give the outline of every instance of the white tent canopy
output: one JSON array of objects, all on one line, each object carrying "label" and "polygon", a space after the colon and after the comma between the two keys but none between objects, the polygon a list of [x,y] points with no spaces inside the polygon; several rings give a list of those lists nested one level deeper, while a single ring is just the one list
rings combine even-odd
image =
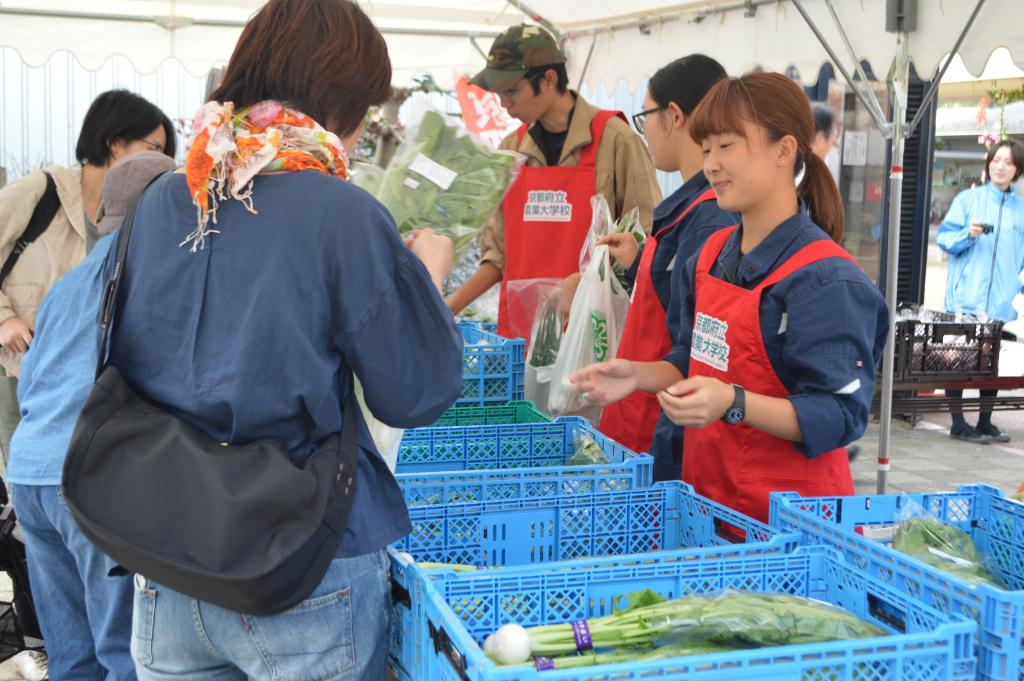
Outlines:
[{"label": "white tent canopy", "polygon": [[[756,66],[779,70],[794,66],[805,81],[816,79],[818,68],[828,60],[815,37],[790,0],[627,0],[508,0],[362,0],[388,39],[398,85],[406,84],[416,75],[429,72],[441,86],[450,86],[458,75],[479,69],[493,36],[511,24],[535,20],[545,22],[565,39],[575,83],[586,68],[585,81],[591,89],[603,80],[609,88],[623,78],[632,90],[655,69],[686,52],[703,52],[717,57],[731,73],[742,72]],[[263,0],[94,0],[84,3],[61,0],[3,0],[0,4],[0,46],[14,47],[28,65],[42,65],[55,51],[70,50],[85,68],[95,70],[114,54],[124,54],[141,73],[154,72],[166,59],[176,59],[197,76],[228,59],[244,23]],[[959,53],[968,72],[979,76],[993,50],[1006,46],[1017,65],[1024,65],[1024,22],[1019,21],[1020,0],[988,0]],[[920,0],[918,28],[910,37],[910,58],[922,78],[934,74],[974,7],[976,0]],[[896,41],[885,29],[885,0],[835,0],[835,9],[859,58],[868,61],[879,75],[886,73],[895,56]],[[823,0],[804,0],[807,11],[830,41],[838,36]]]}]

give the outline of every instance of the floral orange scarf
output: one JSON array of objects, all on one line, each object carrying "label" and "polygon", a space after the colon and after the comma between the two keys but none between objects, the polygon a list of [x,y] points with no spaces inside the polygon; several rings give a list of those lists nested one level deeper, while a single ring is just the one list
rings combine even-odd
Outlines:
[{"label": "floral orange scarf", "polygon": [[315,170],[347,180],[348,156],[339,138],[326,130],[310,117],[289,108],[279,101],[267,100],[235,112],[232,102],[210,102],[204,105],[195,118],[193,129],[195,136],[186,160],[186,182],[197,210],[198,226],[180,245],[190,244],[193,252],[204,248],[206,237],[219,232],[210,225],[216,225],[219,202],[231,198],[238,200],[252,213],[256,213],[252,200],[253,178],[262,172]]}]

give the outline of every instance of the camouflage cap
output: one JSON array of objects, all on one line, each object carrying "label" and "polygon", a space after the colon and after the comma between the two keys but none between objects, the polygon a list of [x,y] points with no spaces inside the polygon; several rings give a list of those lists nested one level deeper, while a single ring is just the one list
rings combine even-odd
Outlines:
[{"label": "camouflage cap", "polygon": [[498,92],[511,88],[531,68],[553,64],[564,64],[565,60],[554,39],[548,32],[538,26],[525,24],[509,28],[495,39],[488,54],[486,67],[471,80],[474,84],[491,91]]}]

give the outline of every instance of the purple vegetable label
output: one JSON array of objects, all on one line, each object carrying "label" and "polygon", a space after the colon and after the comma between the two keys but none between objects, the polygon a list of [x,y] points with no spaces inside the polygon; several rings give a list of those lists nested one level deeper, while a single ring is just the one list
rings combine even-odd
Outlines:
[{"label": "purple vegetable label", "polygon": [[582,620],[571,623],[572,628],[575,640],[577,651],[581,652],[593,649],[593,644],[590,633],[589,627],[586,620]]},{"label": "purple vegetable label", "polygon": [[535,670],[540,671],[554,670],[555,668],[554,660],[550,658],[546,657],[537,657],[535,660]]}]

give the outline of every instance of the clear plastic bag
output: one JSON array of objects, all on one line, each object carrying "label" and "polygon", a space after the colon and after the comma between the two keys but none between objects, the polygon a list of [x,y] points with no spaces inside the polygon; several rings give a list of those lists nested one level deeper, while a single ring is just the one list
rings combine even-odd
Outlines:
[{"label": "clear plastic bag", "polygon": [[957,528],[945,524],[908,496],[901,498],[901,507],[896,519],[897,524],[891,548],[973,583],[988,583],[998,586],[1004,586],[997,574],[990,569],[990,562],[977,549],[969,534]]},{"label": "clear plastic bag", "polygon": [[393,473],[396,469],[398,454],[405,429],[394,428],[386,425],[375,417],[365,402],[364,393],[361,383],[356,379],[354,388],[359,405],[363,413],[364,419],[379,453]]},{"label": "clear plastic bag", "polygon": [[574,438],[574,449],[572,454],[566,461],[565,465],[570,466],[602,465],[609,463],[608,457],[597,442],[590,435],[583,433],[577,433]]},{"label": "clear plastic bag", "polygon": [[463,127],[447,119],[436,111],[428,110],[403,143],[389,165],[380,185],[377,198],[390,210],[402,234],[418,228],[429,228],[454,240],[457,261],[465,254],[500,204],[523,163],[523,156],[514,152],[497,150],[473,139]]},{"label": "clear plastic bag", "polygon": [[629,306],[629,296],[612,271],[608,246],[597,246],[583,273],[570,310],[569,320],[553,370],[548,405],[552,412],[559,415],[574,414],[583,415],[593,421],[600,418],[600,410],[581,398],[581,393],[569,380],[570,376],[583,367],[615,358],[626,314]]},{"label": "clear plastic bag", "polygon": [[515,298],[520,298],[520,303],[536,310],[533,316],[533,324],[528,337],[527,356],[525,370],[525,397],[547,413],[552,370],[561,344],[563,321],[559,313],[561,294],[560,279],[535,279],[509,282],[506,290],[510,305]]}]

